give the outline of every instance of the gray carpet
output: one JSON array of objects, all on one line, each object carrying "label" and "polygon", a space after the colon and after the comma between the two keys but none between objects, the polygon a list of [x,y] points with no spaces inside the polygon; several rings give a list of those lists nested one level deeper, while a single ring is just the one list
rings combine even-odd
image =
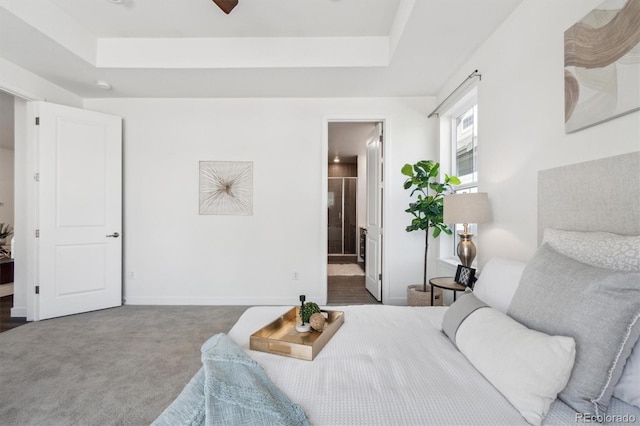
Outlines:
[{"label": "gray carpet", "polygon": [[200,346],[209,337],[220,332],[227,332],[248,307],[242,306],[126,306],[117,308],[26,324],[0,334],[0,425],[148,425],[172,402],[200,367]]}]

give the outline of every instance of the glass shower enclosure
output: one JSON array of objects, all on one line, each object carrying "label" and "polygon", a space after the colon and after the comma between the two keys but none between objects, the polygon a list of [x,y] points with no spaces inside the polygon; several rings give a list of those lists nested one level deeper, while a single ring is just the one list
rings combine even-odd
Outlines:
[{"label": "glass shower enclosure", "polygon": [[357,200],[356,195],[357,181],[357,177],[328,177],[328,255],[355,255],[358,240],[357,227],[356,204]]}]

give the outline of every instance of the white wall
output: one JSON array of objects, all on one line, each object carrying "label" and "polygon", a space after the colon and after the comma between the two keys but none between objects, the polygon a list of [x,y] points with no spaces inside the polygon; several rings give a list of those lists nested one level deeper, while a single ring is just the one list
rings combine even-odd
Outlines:
[{"label": "white wall", "polygon": [[[495,255],[526,261],[537,248],[537,172],[541,170],[640,150],[640,112],[636,112],[594,127],[565,135],[564,126],[563,32],[602,2],[599,0],[525,0],[522,4],[446,85],[437,96],[442,100],[475,68],[483,75],[478,87],[479,107],[479,148],[478,161],[480,190],[488,192],[491,200],[494,218],[492,223],[480,225],[478,255],[480,266]],[[606,194],[594,194],[594,203],[599,199],[606,203]]]},{"label": "white wall", "polygon": [[29,199],[33,200],[35,192],[33,177],[35,166],[32,159],[35,158],[35,152],[32,135],[34,126],[27,122],[27,108],[28,102],[20,98],[14,97],[15,127],[15,145],[14,156],[15,171],[14,178],[15,222],[14,235],[15,239],[14,268],[14,305],[11,311],[11,317],[23,317],[29,320],[34,319],[28,312],[34,312],[34,295],[28,292],[28,283],[34,283],[35,256],[31,255],[35,252],[35,240],[32,235],[35,227],[35,210],[32,205],[27,204]]},{"label": "white wall", "polygon": [[[301,292],[321,303],[325,296],[326,198],[326,148],[322,129],[327,119],[387,119],[385,227],[384,302],[404,304],[406,284],[421,282],[422,233],[406,233],[408,194],[402,188],[401,166],[405,163],[437,158],[435,120],[425,118],[437,102],[431,98],[401,98],[397,99],[283,99],[85,100],[86,108],[124,116],[125,230],[125,295],[129,303],[296,303]],[[537,248],[537,171],[545,169],[640,150],[640,112],[571,134],[564,133],[563,31],[599,4],[602,0],[526,0],[475,54],[460,67],[438,94],[438,103],[476,67],[483,75],[479,85],[480,189],[489,192],[494,212],[494,222],[480,226],[478,254],[481,267],[493,255],[527,260]],[[198,216],[198,160],[254,160],[254,215],[249,217]],[[0,75],[14,75],[16,70],[0,58]],[[59,94],[57,102],[71,104],[77,99]],[[41,92],[34,79],[27,79],[35,92]],[[294,269],[300,273],[300,281],[290,279]],[[21,73],[15,84],[26,79]]]},{"label": "white wall", "polygon": [[[409,197],[402,188],[401,164],[435,156],[434,123],[425,117],[434,104],[433,98],[409,98],[375,99],[245,99],[85,100],[85,108],[123,116],[124,122],[124,238],[125,296],[128,304],[298,304],[298,294],[306,294],[308,300],[326,302],[326,183],[327,163],[326,122],[335,119],[384,119],[387,126],[385,232],[386,245],[384,298],[386,303],[404,304],[407,284],[420,279],[422,238],[404,231],[409,218],[404,209]],[[198,163],[202,160],[254,161],[254,216],[202,216],[198,214]],[[292,280],[292,270],[299,271],[299,281]]]}]

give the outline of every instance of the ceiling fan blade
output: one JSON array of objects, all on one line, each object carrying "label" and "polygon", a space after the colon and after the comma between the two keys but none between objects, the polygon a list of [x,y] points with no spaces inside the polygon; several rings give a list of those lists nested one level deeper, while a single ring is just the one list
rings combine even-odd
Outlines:
[{"label": "ceiling fan blade", "polygon": [[238,3],[238,0],[213,0],[216,5],[224,12],[228,15]]}]

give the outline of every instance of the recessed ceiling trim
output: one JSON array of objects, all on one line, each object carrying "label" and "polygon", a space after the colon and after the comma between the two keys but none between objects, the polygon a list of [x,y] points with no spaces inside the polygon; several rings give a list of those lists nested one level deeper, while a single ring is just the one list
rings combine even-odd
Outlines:
[{"label": "recessed ceiling trim", "polygon": [[[298,97],[325,98],[415,96],[433,96],[456,71],[519,6],[524,0],[457,0],[453,1],[435,0],[245,0],[253,5],[228,16],[220,13],[210,0],[169,0],[158,2],[127,0],[120,7],[105,0],[0,0],[0,80],[34,92],[82,103],[82,98],[130,97],[137,98],[226,97],[231,98]],[[115,56],[125,66],[119,67],[102,51],[100,68],[96,68],[100,38],[135,39],[140,37],[174,39],[187,38],[266,37],[337,37],[339,41],[322,49],[310,48],[303,42],[296,48],[257,52],[260,60],[255,59],[253,50],[233,54],[233,60],[221,61],[217,58],[230,44],[213,51],[204,46],[172,44],[171,50],[160,45],[148,58],[144,49],[125,48],[128,56],[142,56],[141,60]],[[350,37],[384,37],[379,49],[372,43],[373,54],[364,55],[356,48],[345,49],[341,44]],[[98,79],[108,79],[118,91],[101,92],[93,83]],[[283,53],[296,58],[288,61],[280,58]],[[338,61],[334,54],[339,52],[346,58]],[[184,45],[193,51],[178,52]],[[188,68],[193,62],[197,68]]]},{"label": "recessed ceiling trim", "polygon": [[25,22],[87,62],[95,65],[97,37],[76,21],[71,18],[62,10],[47,0],[24,0],[16,1],[0,0],[0,6]]},{"label": "recessed ceiling trim", "polygon": [[415,4],[415,0],[402,0],[397,11],[392,24],[389,35],[390,47],[390,57],[392,57],[405,29],[405,28],[413,10]]},{"label": "recessed ceiling trim", "polygon": [[213,68],[295,68],[358,67],[381,67],[389,65],[389,37],[329,37],[307,38],[239,38],[103,38],[99,39],[96,66],[100,68]]}]

